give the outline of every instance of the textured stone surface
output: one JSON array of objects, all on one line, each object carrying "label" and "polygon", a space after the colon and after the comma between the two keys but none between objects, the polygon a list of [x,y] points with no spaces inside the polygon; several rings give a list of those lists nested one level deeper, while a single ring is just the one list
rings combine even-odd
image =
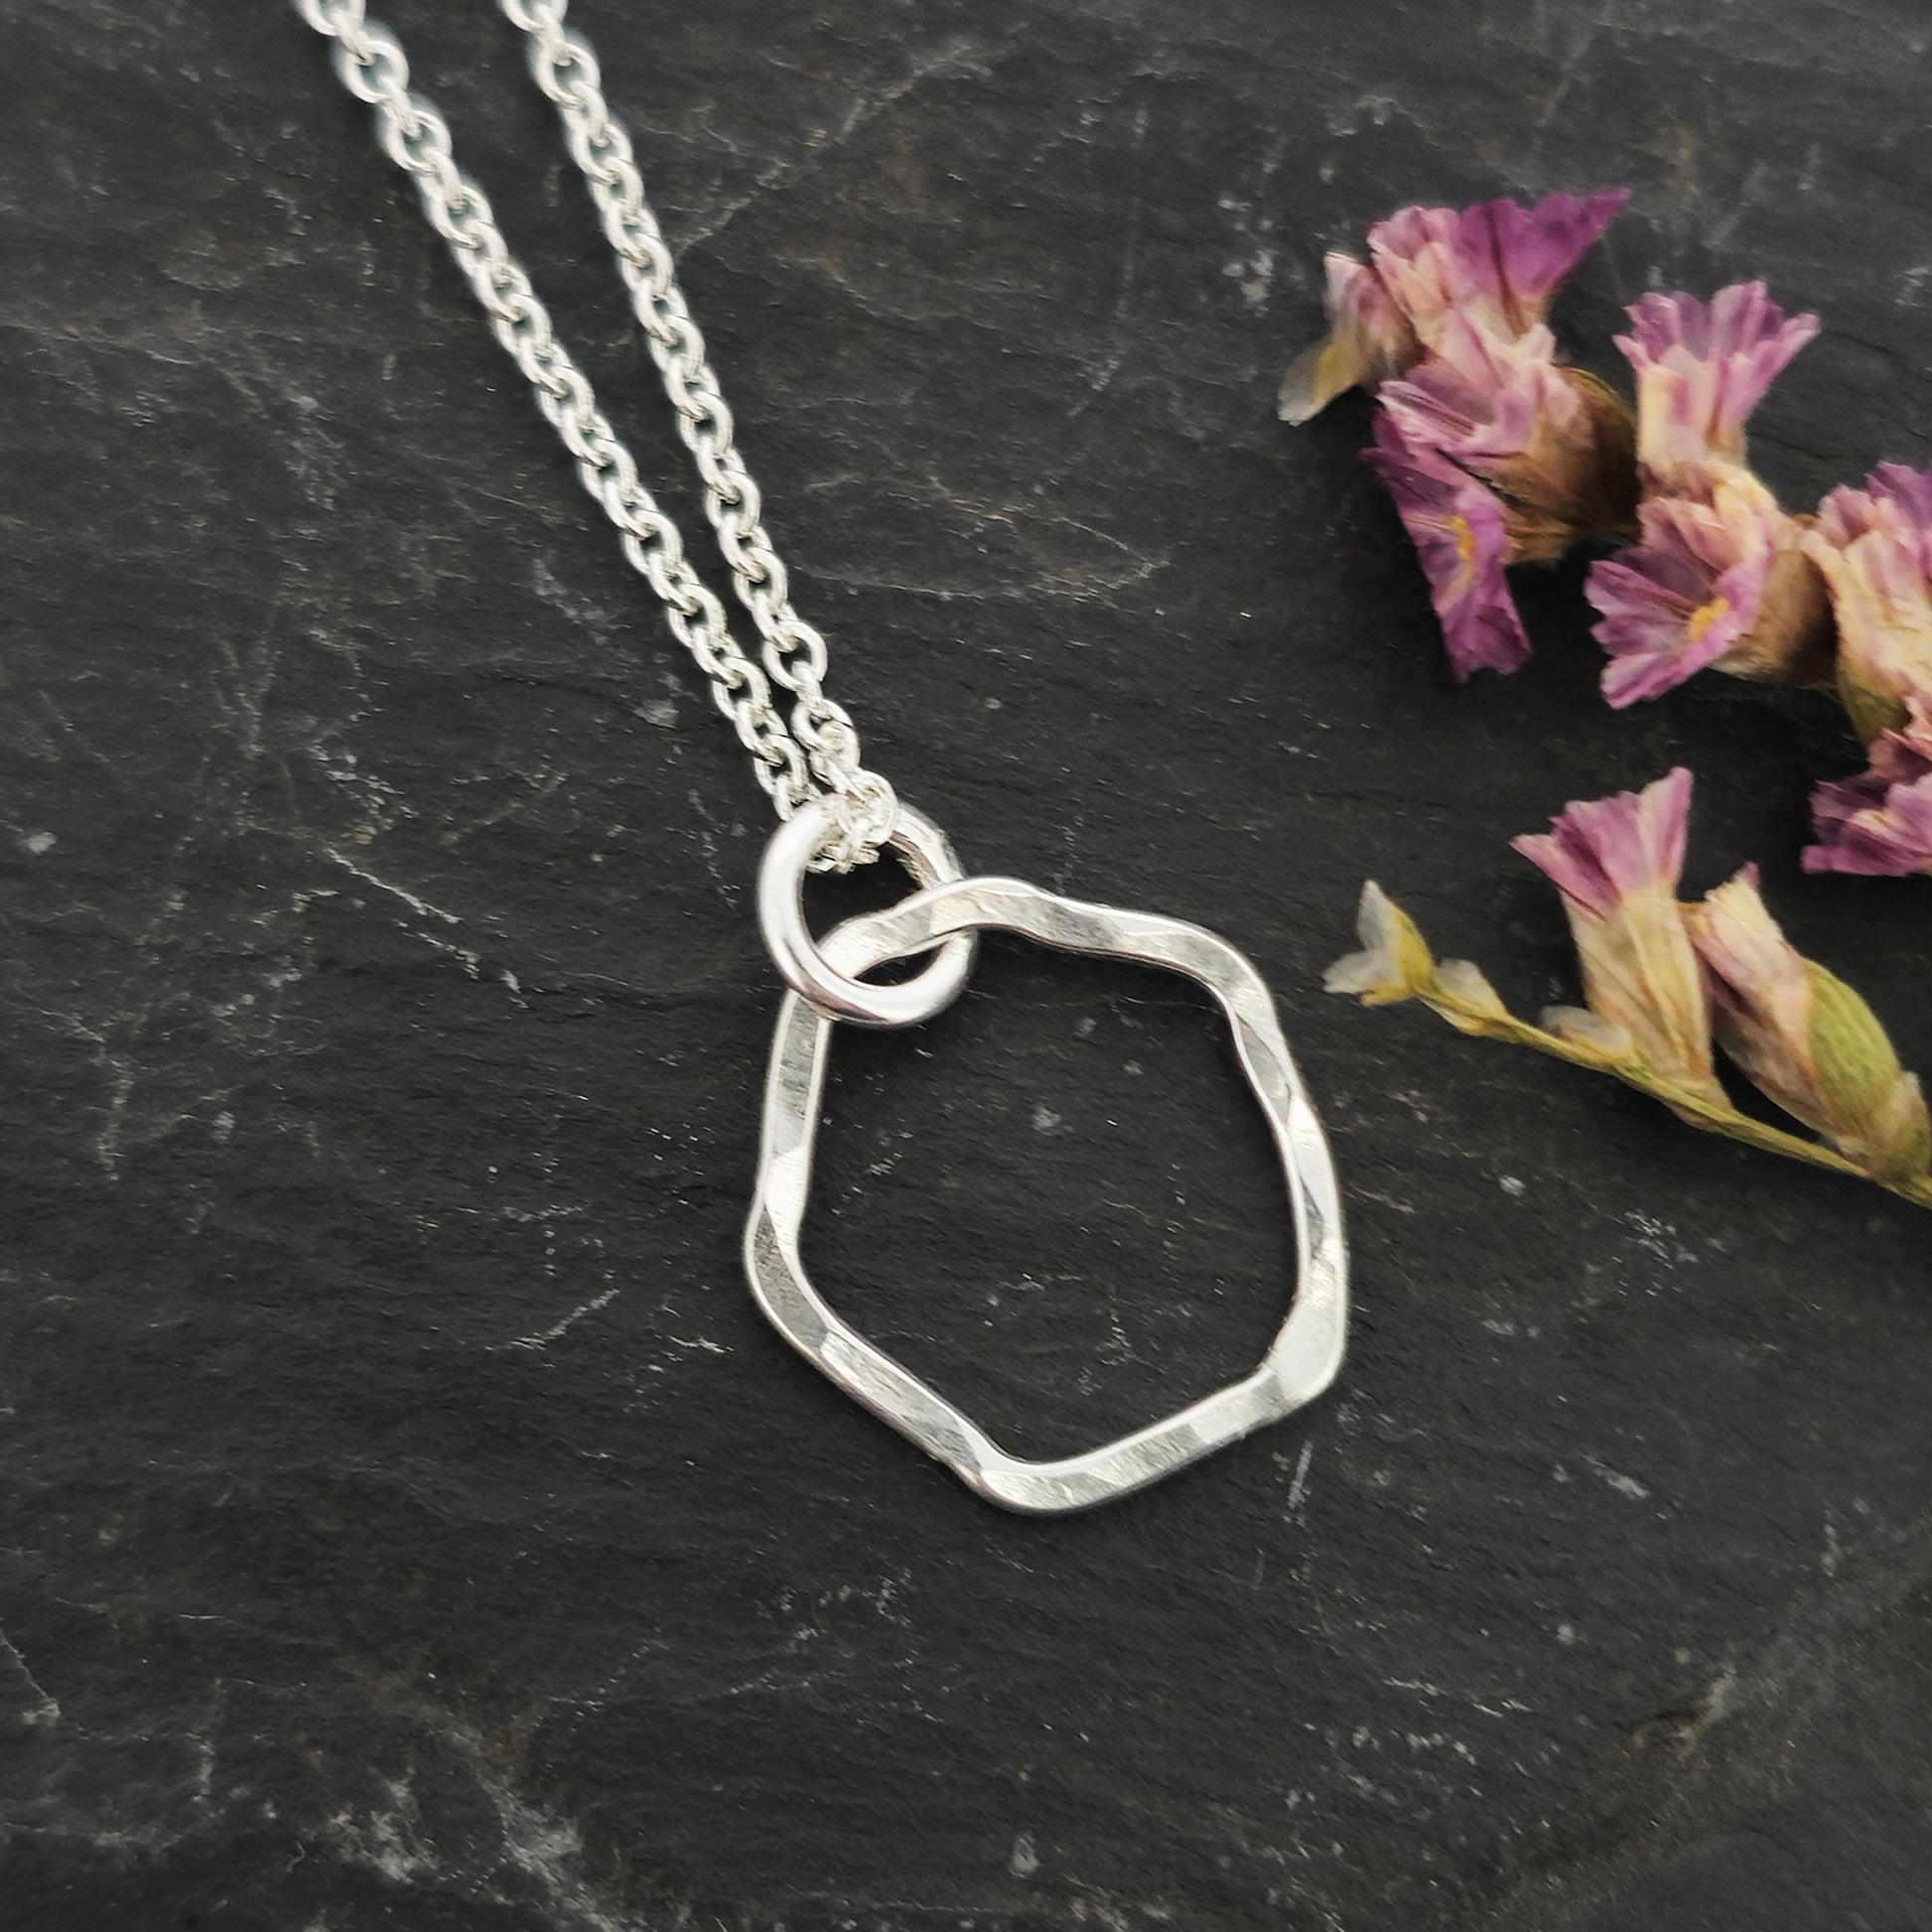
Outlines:
[{"label": "textured stone surface", "polygon": [[[1926,1066],[1929,888],[1797,878],[1805,791],[1846,758],[1829,713],[1709,681],[1622,718],[1600,707],[1574,570],[1526,591],[1544,652],[1517,678],[1451,689],[1394,520],[1353,459],[1366,416],[1351,403],[1297,434],[1271,420],[1278,367],[1318,326],[1318,253],[1398,203],[1631,181],[1637,197],[1559,313],[1578,353],[1604,366],[1622,301],[1758,272],[1829,325],[1765,407],[1755,450],[1791,502],[1928,443],[1932,192],[1923,10],[1902,4],[1276,5],[1267,0],[585,4],[799,584],[875,756],[982,866],[1205,921],[1268,971],[1342,1161],[1357,1258],[1357,1342],[1336,1399],[1125,1507],[1056,1525],[994,1514],[793,1360],[755,1314],[736,1262],[773,989],[748,909],[761,798],[309,33],[280,6],[10,2],[0,79],[4,529],[0,1161],[0,1925],[46,1928],[611,1928],[1620,1932],[1920,1928],[1932,1841],[1928,1222],[1875,1192],[1704,1141],[1620,1090],[1314,991],[1370,873],[1529,1008],[1570,989],[1558,909],[1505,842],[1565,802],[1693,764],[1696,886],[1756,855],[1795,937],[1856,978]],[[1077,1445],[1208,1387],[1253,1354],[1278,1315],[1283,1213],[1211,1015],[1170,983],[994,946],[965,1005],[926,1033],[842,1047],[811,1257],[844,1306],[1027,1448]],[[695,527],[693,493],[555,136],[491,11],[406,0],[394,20],[664,499]]]}]

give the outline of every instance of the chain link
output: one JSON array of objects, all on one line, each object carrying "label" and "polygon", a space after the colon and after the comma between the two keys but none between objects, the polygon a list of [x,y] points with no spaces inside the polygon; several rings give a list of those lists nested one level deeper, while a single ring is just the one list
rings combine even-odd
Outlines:
[{"label": "chain link", "polygon": [[[738,592],[763,639],[759,658],[750,657],[731,634],[723,605],[692,571],[676,526],[652,497],[507,243],[484,194],[454,162],[450,127],[430,101],[410,88],[407,61],[393,33],[367,17],[363,0],[297,0],[306,23],[335,42],[335,66],[346,90],[373,108],[380,146],[413,181],[426,216],[464,273],[495,334],[573,458],[583,485],[619,529],[624,555],[666,608],[668,626],[702,669],[781,820],[815,796],[829,797],[837,829],[817,865],[840,872],[871,860],[893,832],[898,809],[890,783],[861,763],[859,739],[847,713],[821,690],[827,659],[825,640],[791,607],[785,570],[761,523],[761,497],[734,445],[732,418],[677,281],[672,258],[645,198],[630,142],[602,95],[599,68],[586,42],[563,26],[565,0],[499,0],[505,16],[530,38],[531,73],[558,109],[570,151],[587,182],[705,490],[706,510]],[[791,699],[788,719],[772,694],[774,685]]]}]

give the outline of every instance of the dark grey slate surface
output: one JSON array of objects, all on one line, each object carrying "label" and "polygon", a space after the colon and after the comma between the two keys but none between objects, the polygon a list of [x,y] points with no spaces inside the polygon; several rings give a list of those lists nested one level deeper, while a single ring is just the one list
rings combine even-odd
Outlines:
[{"label": "dark grey slate surface", "polygon": [[[1794,505],[1882,457],[1928,458],[1932,190],[1923,10],[1902,4],[1273,5],[1257,0],[585,6],[811,614],[877,758],[981,866],[1204,920],[1268,970],[1345,1165],[1360,1306],[1346,1385],[1316,1411],[1123,1508],[1056,1525],[995,1515],[791,1359],[751,1308],[735,1259],[773,989],[747,906],[762,801],[308,32],[280,6],[14,2],[0,76],[5,581],[0,1254],[0,1927],[46,1928],[604,1928],[1621,1932],[1923,1928],[1932,1699],[1928,1224],[1880,1194],[1699,1139],[1629,1094],[1315,991],[1371,873],[1528,1008],[1570,989],[1557,906],[1504,842],[1564,803],[1693,764],[1697,887],[1756,855],[1794,935],[1863,985],[1926,1067],[1929,888],[1797,878],[1806,788],[1847,759],[1829,713],[1709,681],[1622,719],[1600,708],[1575,570],[1526,591],[1544,652],[1520,677],[1452,690],[1393,518],[1356,463],[1360,407],[1290,434],[1270,414],[1278,366],[1318,325],[1318,253],[1399,203],[1632,182],[1637,199],[1561,308],[1567,339],[1600,366],[1623,300],[1759,273],[1829,325],[1763,410],[1756,452]],[[1282,1211],[1205,1009],[1162,982],[994,947],[965,1006],[926,1034],[844,1050],[812,1258],[840,1302],[1026,1446],[1071,1445],[1159,1411],[1242,1366],[1280,1308]],[[545,116],[489,9],[401,0],[395,23],[664,498],[696,525],[681,459]]]}]

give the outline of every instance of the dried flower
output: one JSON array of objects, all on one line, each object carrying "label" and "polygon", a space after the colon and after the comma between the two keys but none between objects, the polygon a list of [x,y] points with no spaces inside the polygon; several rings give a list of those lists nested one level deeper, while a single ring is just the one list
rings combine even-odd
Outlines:
[{"label": "dried flower", "polygon": [[1804,537],[1804,551],[1828,581],[1839,627],[1838,690],[1858,732],[1868,742],[1904,726],[1908,703],[1915,698],[1932,708],[1932,474],[1889,463],[1871,473],[1863,488],[1841,486],[1823,499],[1815,527]]},{"label": "dried flower", "polygon": [[1487,335],[1465,316],[1451,316],[1444,326],[1437,354],[1405,378],[1384,385],[1381,404],[1410,447],[1432,449],[1489,484],[1504,507],[1509,563],[1554,560],[1578,542],[1596,535],[1634,534],[1635,491],[1630,415],[1626,406],[1595,377],[1556,362],[1554,337],[1541,325],[1508,342]]},{"label": "dried flower", "polygon": [[1740,470],[1716,484],[1709,499],[1654,497],[1641,505],[1642,543],[1592,566],[1587,592],[1599,617],[1593,632],[1611,658],[1602,675],[1603,696],[1615,709],[1657,696],[1710,665],[1740,676],[1807,685],[1830,676],[1833,625],[1823,578],[1801,551],[1802,523],[1784,513],[1757,479]]},{"label": "dried flower", "polygon": [[1436,961],[1415,922],[1370,880],[1363,885],[1358,906],[1357,933],[1363,948],[1336,961],[1325,972],[1323,985],[1326,992],[1357,995],[1365,1006],[1382,1006],[1419,998],[1462,1031],[1482,1035],[1500,1025],[1506,1032],[1516,1025],[1482,972],[1466,959]]},{"label": "dried flower", "polygon": [[1340,253],[1325,258],[1330,333],[1292,364],[1282,387],[1281,415],[1300,424],[1351,385],[1375,388],[1383,405],[1369,462],[1388,485],[1424,563],[1455,675],[1516,668],[1531,649],[1502,574],[1506,565],[1557,558],[1581,539],[1635,535],[1634,428],[1627,405],[1595,377],[1561,364],[1545,319],[1552,297],[1628,197],[1620,189],[1585,198],[1553,193],[1530,210],[1503,199],[1463,209],[1405,207],[1369,231],[1369,264]]},{"label": "dried flower", "polygon": [[1305,423],[1346,388],[1375,385],[1411,366],[1437,345],[1449,318],[1461,314],[1498,340],[1512,340],[1543,322],[1551,299],[1627,199],[1628,189],[1583,198],[1556,192],[1529,210],[1505,199],[1464,208],[1407,207],[1369,230],[1370,264],[1336,251],[1324,257],[1330,332],[1292,364],[1282,386],[1280,413],[1289,423]]},{"label": "dried flower", "polygon": [[1603,675],[1604,696],[1616,708],[1659,695],[1710,665],[1739,676],[1809,685],[1830,677],[1833,621],[1823,576],[1804,552],[1807,521],[1784,513],[1769,490],[1745,466],[1744,424],[1776,375],[1817,331],[1816,317],[1786,318],[1758,282],[1724,289],[1707,305],[1687,295],[1648,295],[1630,309],[1634,334],[1616,339],[1637,373],[1636,451],[1646,495],[1640,511],[1641,541],[1632,549],[1594,564],[1587,592],[1599,617],[1594,633],[1612,658]]},{"label": "dried flower", "polygon": [[1628,1036],[1641,1062],[1674,1085],[1715,1105],[1725,1104],[1713,1069],[1709,1021],[1695,953],[1685,929],[1677,892],[1684,856],[1692,773],[1680,766],[1645,789],[1600,800],[1571,803],[1553,822],[1551,834],[1519,837],[1512,846],[1544,871],[1561,892],[1579,954],[1589,1011]]},{"label": "dried flower", "polygon": [[1863,487],[1842,486],[1827,495],[1803,548],[1829,586],[1837,621],[1836,691],[1868,750],[1870,768],[1852,779],[1820,786],[1812,801],[1819,842],[1804,852],[1807,870],[1895,876],[1932,871],[1932,471],[1888,463],[1871,472]]},{"label": "dried flower", "polygon": [[1759,896],[1755,867],[1748,867],[1684,912],[1690,936],[1705,969],[1716,1035],[1727,1055],[1777,1106],[1815,1130],[1862,1169],[1885,1178],[1923,1174],[1932,1161],[1932,1129],[1917,1078],[1903,1072],[1887,1035],[1861,996],[1821,965],[1806,959],[1787,941]]},{"label": "dried flower", "polygon": [[1510,1021],[1507,1009],[1483,973],[1470,961],[1453,958],[1439,963],[1434,990],[1439,1010],[1463,1032],[1482,1033],[1490,1023]]},{"label": "dried flower", "polygon": [[1531,648],[1503,573],[1510,555],[1506,512],[1498,496],[1475,478],[1426,446],[1410,446],[1392,416],[1378,418],[1375,446],[1363,456],[1386,484],[1427,576],[1452,671],[1461,680],[1479,668],[1512,671],[1528,657]]},{"label": "dried flower", "polygon": [[1463,316],[1497,339],[1515,339],[1544,322],[1551,300],[1629,198],[1629,189],[1619,189],[1582,198],[1561,191],[1548,195],[1530,210],[1505,198],[1464,208],[1406,207],[1368,232],[1371,257],[1380,278],[1426,347],[1440,348],[1442,333],[1453,316]]},{"label": "dried flower", "polygon": [[1819,843],[1805,849],[1801,859],[1806,870],[1888,877],[1932,872],[1932,718],[1916,700],[1909,708],[1903,730],[1885,732],[1868,748],[1871,767],[1852,779],[1819,787],[1811,803]]},{"label": "dried flower", "polygon": [[1540,1018],[1540,1025],[1556,1037],[1608,1065],[1640,1066],[1642,1060],[1637,1046],[1627,1029],[1586,1008],[1559,1005],[1545,1009]]},{"label": "dried flower", "polygon": [[1818,318],[1809,314],[1788,318],[1769,297],[1762,281],[1723,288],[1707,305],[1688,295],[1647,294],[1629,310],[1633,334],[1615,339],[1636,374],[1638,398],[1637,455],[1647,490],[1672,495],[1704,495],[1718,474],[1745,469],[1744,425],[1776,376],[1819,331]]},{"label": "dried flower", "polygon": [[1370,1006],[1396,1003],[1414,996],[1434,979],[1436,968],[1432,953],[1412,919],[1390,900],[1375,882],[1364,883],[1358,906],[1357,931],[1363,949],[1334,962],[1324,975],[1324,991],[1359,995]]}]

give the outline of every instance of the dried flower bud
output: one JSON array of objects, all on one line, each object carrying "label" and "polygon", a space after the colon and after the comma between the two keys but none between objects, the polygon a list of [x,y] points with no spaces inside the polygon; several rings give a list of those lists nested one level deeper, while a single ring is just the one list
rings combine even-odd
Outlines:
[{"label": "dried flower bud", "polygon": [[1728,1106],[1713,1067],[1709,1020],[1697,958],[1686,931],[1676,892],[1682,869],[1692,776],[1681,766],[1641,791],[1568,805],[1547,835],[1519,837],[1513,847],[1544,871],[1564,896],[1590,1013],[1627,1036],[1637,1059],[1655,1075],[1712,1106]]},{"label": "dried flower bud", "polygon": [[1392,1004],[1411,998],[1432,984],[1436,970],[1431,950],[1416,924],[1372,882],[1364,884],[1358,906],[1357,931],[1363,948],[1335,962],[1324,975],[1324,991],[1359,995],[1366,1006]]},{"label": "dried flower bud", "polygon": [[1511,1015],[1485,976],[1470,960],[1453,958],[1441,961],[1436,968],[1435,992],[1454,1004],[1453,1008],[1439,1005],[1437,1010],[1461,1031],[1478,1033],[1487,1022],[1509,1023]]},{"label": "dried flower bud", "polygon": [[1638,1064],[1640,1059],[1636,1043],[1626,1029],[1587,1009],[1557,1005],[1544,1010],[1539,1020],[1543,1029],[1569,1044],[1585,1048],[1608,1062]]},{"label": "dried flower bud", "polygon": [[1828,970],[1800,955],[1784,936],[1758,896],[1755,868],[1748,868],[1685,911],[1687,929],[1706,972],[1718,1041],[1753,1084],[1788,1113],[1812,1128],[1867,1172],[1887,1180],[1923,1173],[1932,1160],[1932,1130],[1917,1079],[1903,1072],[1887,1035],[1863,1000]]}]

